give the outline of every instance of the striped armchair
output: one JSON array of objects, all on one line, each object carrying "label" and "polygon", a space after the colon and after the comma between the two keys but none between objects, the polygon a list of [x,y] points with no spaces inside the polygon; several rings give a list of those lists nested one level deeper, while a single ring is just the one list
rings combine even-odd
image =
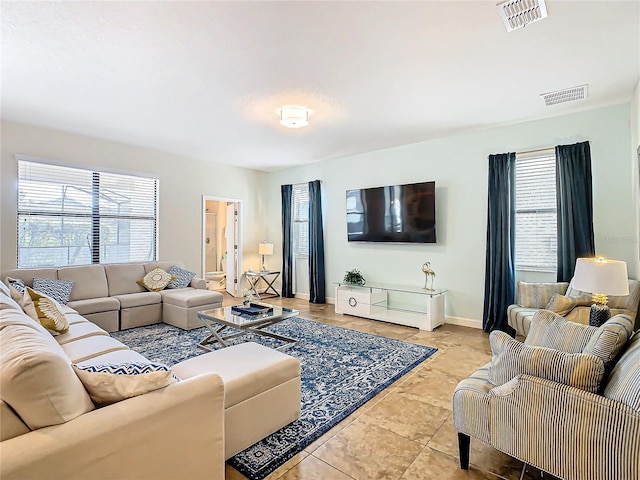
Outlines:
[{"label": "striped armchair", "polygon": [[[492,362],[458,384],[453,396],[453,420],[458,433],[461,469],[469,469],[470,436],[475,438],[513,457],[566,480],[630,480],[640,478],[640,330],[626,342],[632,323],[628,316],[616,316],[609,320],[609,331],[569,322],[550,312],[544,311],[533,316],[532,327],[539,321],[562,331],[562,335],[544,340],[548,345],[562,346],[564,351],[543,346],[523,344],[501,332],[492,332],[491,340],[494,357]],[[496,379],[505,380],[505,370],[515,368],[523,371],[504,383],[496,385]],[[508,360],[496,361],[496,354],[509,350],[517,355]],[[514,365],[513,358],[526,359],[528,364]]]},{"label": "striped armchair", "polygon": [[[517,335],[526,337],[529,332],[531,320],[536,312],[542,309],[549,309],[564,316],[569,320],[583,324],[588,324],[591,302],[591,295],[572,288],[571,284],[566,282],[536,283],[518,282],[516,288],[516,296],[515,303],[507,308],[508,325],[515,330]],[[612,316],[622,314],[630,316],[635,322],[635,328],[640,330],[640,319],[637,315],[640,302],[640,281],[629,279],[629,296],[612,296],[608,298]],[[568,303],[569,307],[553,302],[559,296]]]}]

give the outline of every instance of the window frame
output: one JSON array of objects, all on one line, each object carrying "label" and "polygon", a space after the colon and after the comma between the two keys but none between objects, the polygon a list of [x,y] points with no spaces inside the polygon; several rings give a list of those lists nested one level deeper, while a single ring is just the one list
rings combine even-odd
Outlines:
[{"label": "window frame", "polygon": [[[555,149],[550,148],[522,154],[516,153],[515,170],[515,183],[514,187],[515,197],[514,211],[515,215],[515,223],[514,227],[516,247],[514,254],[515,271],[553,273],[557,272],[557,193],[556,170],[556,160]],[[541,263],[535,258],[543,258],[543,255],[533,255],[525,257],[524,262],[518,258],[518,236],[522,237],[522,233],[518,235],[519,220],[518,215],[526,214],[533,215],[537,221],[526,222],[531,228],[537,230],[540,225],[553,229],[554,234],[552,240],[554,247],[549,249],[554,254],[547,257],[552,259],[552,263]],[[553,184],[554,196],[553,206],[534,206],[518,207],[518,184],[526,180],[530,182],[537,180]],[[548,162],[545,166],[546,176],[530,174],[525,178],[521,177],[519,183],[518,166],[524,163],[532,164],[541,161]],[[553,222],[540,221],[541,215],[553,214]],[[528,243],[542,242],[534,236],[527,236]],[[539,246],[535,251],[543,251],[544,247]],[[535,196],[530,194],[530,198]]]},{"label": "window frame", "polygon": [[[16,264],[18,268],[35,268],[117,263],[131,263],[147,261],[157,261],[158,257],[159,217],[159,179],[155,176],[141,173],[74,164],[19,154],[15,155],[17,172],[16,199]],[[22,222],[39,217],[44,218],[60,218],[63,224],[65,219],[88,220],[91,242],[89,246],[88,260],[75,263],[59,263],[56,259],[53,263],[31,262],[27,263],[21,254],[21,234]],[[90,187],[81,183],[63,183],[69,187],[84,191],[91,199],[91,207],[83,206],[84,211],[65,211],[63,207],[56,209],[21,208],[21,182],[38,181],[21,177],[21,169],[26,163],[46,167],[69,169],[71,177],[74,170],[79,175],[91,175]],[[129,260],[116,259],[110,261],[106,258],[101,260],[103,253],[101,247],[101,233],[107,228],[105,221],[132,221],[150,222],[149,229],[153,243],[149,250],[150,255],[143,259],[129,256]],[[100,212],[100,203],[107,196],[105,191],[100,189],[100,180],[118,182],[119,178],[130,181],[146,181],[150,184],[141,190],[131,190],[131,198],[141,201],[149,199],[154,203],[148,214],[114,214],[107,211]],[[53,246],[55,248],[65,248],[62,238],[59,247]],[[63,173],[60,181],[66,180]],[[125,195],[118,190],[118,195]]]}]

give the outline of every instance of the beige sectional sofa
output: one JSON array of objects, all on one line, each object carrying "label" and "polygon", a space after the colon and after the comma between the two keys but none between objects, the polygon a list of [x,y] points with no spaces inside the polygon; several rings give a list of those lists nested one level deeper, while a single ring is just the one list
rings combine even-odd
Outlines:
[{"label": "beige sectional sofa", "polygon": [[[300,417],[300,363],[293,357],[254,343],[245,343],[204,354],[173,366],[172,370],[181,380],[165,387],[97,408],[71,365],[81,366],[149,362],[146,358],[114,339],[104,330],[69,305],[61,307],[69,322],[69,331],[55,336],[26,314],[10,296],[6,285],[0,282],[0,473],[1,479],[78,479],[97,478],[130,479],[224,479],[224,460]],[[128,293],[112,288],[93,305],[108,306],[111,300],[118,302],[122,311],[137,312],[157,320],[157,308],[146,310],[143,300],[122,301],[121,295],[138,295],[143,292]],[[128,269],[92,269],[109,282],[128,274]],[[97,284],[88,280],[80,282],[73,306],[87,307],[85,283]],[[80,279],[64,272],[61,277]]]},{"label": "beige sectional sofa", "polygon": [[198,311],[221,307],[223,298],[222,293],[206,290],[206,280],[195,277],[187,289],[166,289],[159,292],[149,292],[136,282],[156,267],[168,271],[173,265],[183,268],[182,262],[158,262],[74,266],[57,268],[13,269],[0,274],[3,281],[8,277],[22,280],[27,286],[32,286],[33,278],[37,277],[70,281],[74,282],[68,306],[108,332],[163,322],[185,329],[190,329],[203,326],[196,316]]}]

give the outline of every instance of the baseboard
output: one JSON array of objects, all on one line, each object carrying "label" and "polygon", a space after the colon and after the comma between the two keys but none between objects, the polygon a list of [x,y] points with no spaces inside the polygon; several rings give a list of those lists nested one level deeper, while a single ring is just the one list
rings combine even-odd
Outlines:
[{"label": "baseboard", "polygon": [[482,329],[482,322],[479,320],[470,319],[466,318],[449,316],[445,316],[445,323],[455,325],[473,328]]},{"label": "baseboard", "polygon": [[[295,293],[295,298],[303,299],[305,300],[309,300],[310,296],[310,294],[304,293]],[[325,297],[325,303],[330,304],[335,304],[335,298],[333,297]]]}]

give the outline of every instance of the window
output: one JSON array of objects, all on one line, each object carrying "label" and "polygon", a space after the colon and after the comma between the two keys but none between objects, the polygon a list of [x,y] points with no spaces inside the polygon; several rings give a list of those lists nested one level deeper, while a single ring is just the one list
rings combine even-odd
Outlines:
[{"label": "window", "polygon": [[155,260],[157,240],[157,208],[158,180],[139,176],[101,172],[18,159],[18,267],[64,266],[97,263],[112,263]]},{"label": "window", "polygon": [[309,191],[308,184],[293,185],[292,194],[293,236],[293,253],[296,258],[307,258],[309,250]]},{"label": "window", "polygon": [[555,151],[551,149],[533,154],[516,155],[516,223],[515,238],[516,242],[515,261],[516,269],[521,270],[545,272],[555,272],[557,268],[557,231],[556,208],[556,184]]}]

